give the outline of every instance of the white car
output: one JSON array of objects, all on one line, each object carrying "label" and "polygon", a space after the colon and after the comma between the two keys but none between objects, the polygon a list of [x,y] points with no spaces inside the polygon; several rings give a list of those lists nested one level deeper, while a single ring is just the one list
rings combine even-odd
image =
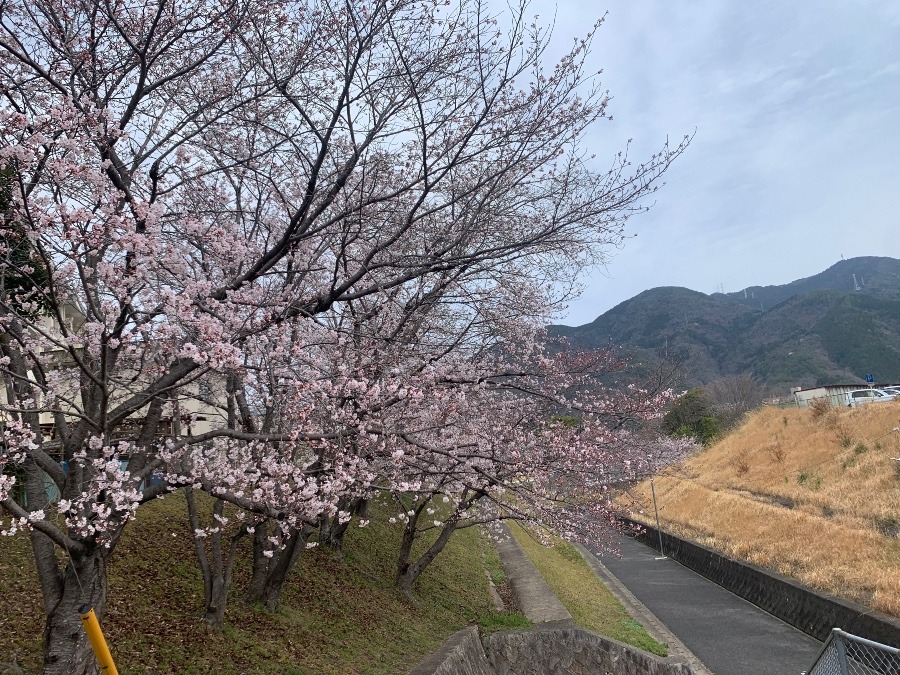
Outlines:
[{"label": "white car", "polygon": [[847,393],[847,402],[848,406],[853,407],[874,403],[890,402],[898,398],[895,394],[892,394],[879,389],[870,388],[852,391]]}]

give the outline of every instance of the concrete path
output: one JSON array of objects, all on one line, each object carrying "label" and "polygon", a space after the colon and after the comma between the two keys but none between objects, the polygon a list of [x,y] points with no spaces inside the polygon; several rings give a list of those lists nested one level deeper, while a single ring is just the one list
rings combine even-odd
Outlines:
[{"label": "concrete path", "polygon": [[659,553],[627,537],[623,537],[620,543],[620,559],[609,554],[600,555],[601,563],[617,579],[715,675],[799,675],[809,668],[821,649],[821,643],[692,571],[669,559],[659,559]]},{"label": "concrete path", "polygon": [[509,530],[506,526],[506,539],[499,542],[497,546],[502,565],[520,609],[525,616],[535,624],[547,622],[564,621],[572,621],[571,615],[559,599]]}]

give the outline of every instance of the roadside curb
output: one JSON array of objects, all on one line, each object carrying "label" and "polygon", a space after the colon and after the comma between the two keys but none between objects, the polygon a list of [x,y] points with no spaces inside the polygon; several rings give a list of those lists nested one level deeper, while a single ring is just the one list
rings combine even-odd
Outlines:
[{"label": "roadside curb", "polygon": [[606,568],[598,558],[582,545],[576,543],[574,545],[592,570],[624,607],[633,618],[643,625],[649,634],[657,641],[667,644],[670,656],[680,657],[688,662],[697,675],[714,675],[684,643],[680,640]]}]

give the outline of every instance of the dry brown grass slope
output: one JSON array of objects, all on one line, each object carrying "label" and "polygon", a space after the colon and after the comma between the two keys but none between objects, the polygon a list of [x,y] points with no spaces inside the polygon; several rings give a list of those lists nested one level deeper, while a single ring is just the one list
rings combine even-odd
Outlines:
[{"label": "dry brown grass slope", "polygon": [[[654,480],[660,515],[664,528],[730,555],[799,579],[805,584],[900,617],[900,462],[892,460],[900,455],[900,417],[900,401],[855,409],[788,409],[766,408],[752,415],[731,435]],[[653,513],[648,482],[642,483],[621,498],[634,517],[649,523]]]}]

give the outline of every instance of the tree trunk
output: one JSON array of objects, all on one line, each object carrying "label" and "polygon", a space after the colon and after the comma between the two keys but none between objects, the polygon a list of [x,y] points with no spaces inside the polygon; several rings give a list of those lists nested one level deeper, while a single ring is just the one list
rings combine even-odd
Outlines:
[{"label": "tree trunk", "polygon": [[[340,522],[340,518],[336,515],[329,518],[323,518],[320,526],[319,537],[320,544],[338,552],[342,550],[343,540],[351,521]],[[351,499],[342,498],[338,505],[338,509],[348,511],[352,514],[364,519],[368,510],[368,499],[361,497],[355,497]]]},{"label": "tree trunk", "polygon": [[[398,565],[397,584],[401,591],[415,604],[419,604],[413,594],[413,585],[428,566],[444,548],[458,525],[458,519],[452,519],[445,524],[438,537],[425,553],[412,564],[408,564],[409,556],[408,551],[406,557],[406,563],[402,571]],[[404,533],[404,543],[406,539],[406,533]]]},{"label": "tree trunk", "polygon": [[[219,630],[223,629],[225,612],[239,540],[247,533],[246,526],[242,526],[228,538],[229,543],[227,552],[223,555],[223,541],[222,530],[223,526],[216,516],[222,517],[224,510],[224,501],[220,499],[215,500],[213,511],[213,529],[206,541],[196,533],[200,528],[200,519],[192,488],[188,487],[184,489],[187,499],[190,525],[204,584],[204,621],[212,629]],[[210,550],[207,554],[207,543]]]},{"label": "tree trunk", "polygon": [[269,531],[268,520],[256,524],[253,539],[253,558],[251,579],[244,593],[244,601],[249,604],[254,604],[261,601],[263,596],[271,559],[264,556]]},{"label": "tree trunk", "polygon": [[[252,579],[244,597],[247,603],[261,603],[270,611],[276,611],[280,602],[280,595],[286,581],[297,560],[312,529],[307,527],[301,529],[292,528],[284,543],[284,547],[274,552],[271,558],[262,557],[262,553],[268,545],[264,536],[254,538],[254,570]],[[261,561],[257,565],[257,560],[268,562],[265,566]]]},{"label": "tree trunk", "polygon": [[397,557],[395,577],[395,583],[402,588],[401,582],[407,573],[413,544],[417,536],[417,525],[419,510],[416,510],[406,523]]},{"label": "tree trunk", "polygon": [[220,577],[216,576],[211,593],[211,600],[206,605],[204,612],[204,621],[208,627],[214,630],[221,630],[224,625],[224,618],[227,601],[227,590]]},{"label": "tree trunk", "polygon": [[297,558],[305,543],[307,536],[306,532],[292,528],[286,545],[277,555],[277,560],[270,570],[262,599],[263,603],[269,611],[275,611],[280,603],[280,595],[289,573],[294,566]]},{"label": "tree trunk", "polygon": [[[231,537],[228,552],[224,562],[224,567],[219,567],[219,573],[212,574],[212,581],[209,593],[209,599],[206,605],[204,616],[204,620],[209,627],[219,631],[223,628],[225,614],[238,542],[242,535],[240,531]],[[218,557],[221,565],[221,553]]]},{"label": "tree trunk", "polygon": [[59,600],[48,613],[44,636],[44,662],[42,675],[97,675],[98,665],[83,628],[80,613],[92,607],[100,620],[105,611],[107,592],[106,550],[101,547],[89,547],[85,553],[73,555],[62,576]]},{"label": "tree trunk", "polygon": [[[446,519],[438,536],[432,545],[414,562],[410,563],[413,542],[418,537],[417,524],[423,511],[431,500],[424,500],[415,508],[406,525],[398,557],[395,581],[399,589],[415,604],[419,604],[413,594],[413,585],[427,567],[445,547],[453,533],[458,527],[463,514],[486,495],[482,490],[474,491],[466,488],[453,513]],[[397,503],[403,506],[402,498],[397,497]]]}]

